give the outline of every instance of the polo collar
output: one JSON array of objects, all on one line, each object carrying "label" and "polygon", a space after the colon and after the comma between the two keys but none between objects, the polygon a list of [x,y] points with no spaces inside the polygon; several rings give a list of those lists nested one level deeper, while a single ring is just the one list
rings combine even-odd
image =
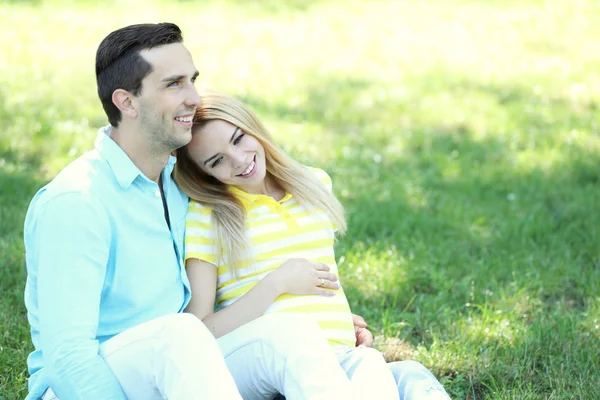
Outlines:
[{"label": "polo collar", "polygon": [[[149,180],[138,168],[124,151],[110,136],[111,130],[111,126],[109,125],[99,129],[95,143],[95,148],[107,161],[120,186],[125,189],[131,185],[138,176],[142,176],[144,179]],[[170,177],[176,161],[176,157],[170,156],[163,172],[163,177]]]},{"label": "polo collar", "polygon": [[286,192],[285,196],[281,200],[277,201],[270,197],[265,195],[259,194],[251,194],[243,191],[233,186],[228,186],[228,191],[234,195],[242,204],[246,210],[250,210],[253,205],[257,202],[262,202],[268,205],[273,202],[280,203],[287,201],[292,198],[291,194]]}]

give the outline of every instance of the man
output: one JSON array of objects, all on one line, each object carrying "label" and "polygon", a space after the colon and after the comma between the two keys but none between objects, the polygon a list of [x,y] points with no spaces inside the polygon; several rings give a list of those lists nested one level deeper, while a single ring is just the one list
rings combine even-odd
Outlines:
[{"label": "man", "polygon": [[[225,336],[218,344],[203,323],[192,315],[182,313],[190,298],[189,282],[182,264],[184,224],[188,200],[171,179],[175,159],[169,154],[191,140],[192,117],[201,100],[193,85],[198,73],[187,49],[182,44],[181,31],[175,24],[164,23],[127,26],[109,34],[99,46],[96,61],[98,93],[111,125],[99,132],[94,150],[71,163],[56,178],[37,193],[31,203],[25,221],[25,243],[28,274],[25,299],[35,349],[28,358],[30,377],[28,399],[201,399],[241,399],[238,389],[246,396],[280,391],[297,398],[343,398],[348,379],[338,365],[325,339],[304,339],[319,336],[305,331],[319,328],[288,316],[264,317]],[[252,374],[242,374],[234,365],[253,363]],[[277,332],[286,329],[283,340],[277,340]]]}]

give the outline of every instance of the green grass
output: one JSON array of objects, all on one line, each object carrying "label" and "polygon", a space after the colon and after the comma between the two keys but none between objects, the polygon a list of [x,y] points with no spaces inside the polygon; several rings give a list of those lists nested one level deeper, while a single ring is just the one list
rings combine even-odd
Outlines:
[{"label": "green grass", "polygon": [[338,242],[337,253],[352,309],[366,318],[377,337],[377,345],[390,359],[415,358],[431,368],[455,399],[600,399],[600,117],[600,53],[596,52],[600,28],[600,4],[592,0],[465,1],[453,0],[357,2],[301,1],[143,2],[108,1],[102,7],[66,1],[0,1],[0,120],[0,397],[22,399],[26,392],[26,357],[31,347],[22,295],[26,276],[22,240],[22,223],[28,202],[37,189],[68,162],[92,147],[95,129],[107,121],[95,94],[94,61],[96,46],[109,31],[129,23],[170,20],[181,25],[204,84],[227,91],[252,104],[285,148],[305,163],[325,168],[333,177],[335,190],[348,208],[350,232]]}]

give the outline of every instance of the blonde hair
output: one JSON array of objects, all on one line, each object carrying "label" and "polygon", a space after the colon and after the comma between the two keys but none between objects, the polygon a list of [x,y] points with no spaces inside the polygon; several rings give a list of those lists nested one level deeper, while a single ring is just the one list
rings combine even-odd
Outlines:
[{"label": "blonde hair", "polygon": [[[267,172],[281,188],[295,197],[301,205],[310,210],[314,208],[325,211],[333,224],[337,227],[339,233],[344,234],[346,230],[346,222],[342,205],[330,191],[309,169],[292,159],[276,145],[272,137],[254,113],[241,102],[229,96],[216,92],[201,93],[202,103],[198,108],[194,119],[195,129],[200,129],[212,120],[224,120],[240,128],[243,132],[256,138],[264,148]],[[174,171],[174,178],[181,189],[192,199],[205,206],[211,208],[219,255],[217,260],[224,259],[236,277],[238,270],[250,263],[249,245],[246,233],[246,211],[241,202],[228,190],[226,185],[201,170],[188,154],[188,147],[177,150],[178,159]]]}]

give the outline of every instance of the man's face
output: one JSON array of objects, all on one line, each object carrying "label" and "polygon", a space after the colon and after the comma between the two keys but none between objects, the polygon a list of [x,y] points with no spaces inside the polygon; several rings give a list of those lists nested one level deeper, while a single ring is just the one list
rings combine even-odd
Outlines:
[{"label": "man's face", "polygon": [[139,111],[138,118],[140,129],[150,143],[150,147],[160,151],[168,150],[169,152],[185,145],[191,140],[191,132],[193,116],[201,100],[194,86],[195,81],[198,74],[189,51],[181,43],[175,43],[141,51],[140,55],[153,66],[153,71],[142,80],[142,91],[134,100]]}]

